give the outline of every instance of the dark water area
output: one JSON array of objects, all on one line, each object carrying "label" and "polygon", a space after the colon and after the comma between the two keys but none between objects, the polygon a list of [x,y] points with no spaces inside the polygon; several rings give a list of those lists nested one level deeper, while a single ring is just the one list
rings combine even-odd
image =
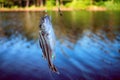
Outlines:
[{"label": "dark water area", "polygon": [[46,61],[42,58],[42,54],[38,41],[38,36],[39,26],[38,28],[40,17],[42,16],[42,12],[0,12],[0,80],[120,80],[120,11],[108,12],[94,12],[80,11],[77,11],[73,12],[63,12],[63,16],[59,16],[58,12],[49,12],[49,13],[52,17],[52,22],[56,36],[56,43],[55,50],[56,56],[55,60],[53,60],[54,63],[57,67],[60,73],[59,75],[52,72],[50,70]]}]

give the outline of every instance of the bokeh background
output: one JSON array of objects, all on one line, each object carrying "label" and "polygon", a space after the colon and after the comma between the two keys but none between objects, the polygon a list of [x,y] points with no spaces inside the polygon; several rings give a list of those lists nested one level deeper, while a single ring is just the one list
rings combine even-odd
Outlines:
[{"label": "bokeh background", "polygon": [[[48,13],[51,17],[52,18],[52,22],[56,37],[56,41],[55,50],[56,57],[53,61],[60,73],[59,75],[55,73],[51,72],[46,61],[42,58],[42,54],[41,50],[39,46],[38,37],[40,17],[44,16],[43,15],[43,12],[37,11],[0,11],[0,80],[120,80],[120,11],[118,10],[114,10],[98,11],[74,10],[76,11],[62,11],[62,16],[60,16],[58,11],[48,11]],[[111,0],[114,1],[116,0]]]}]

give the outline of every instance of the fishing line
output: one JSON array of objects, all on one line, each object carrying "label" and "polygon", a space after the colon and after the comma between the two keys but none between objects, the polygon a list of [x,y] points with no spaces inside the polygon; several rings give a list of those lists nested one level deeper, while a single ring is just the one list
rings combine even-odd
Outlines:
[{"label": "fishing line", "polygon": [[62,15],[62,13],[60,7],[60,1],[58,4],[58,12],[61,17]]}]

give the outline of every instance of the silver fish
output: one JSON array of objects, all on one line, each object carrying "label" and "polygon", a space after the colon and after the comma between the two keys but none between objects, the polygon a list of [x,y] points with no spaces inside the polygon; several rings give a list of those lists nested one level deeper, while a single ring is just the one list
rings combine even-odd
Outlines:
[{"label": "silver fish", "polygon": [[54,49],[55,41],[55,36],[52,26],[51,20],[49,16],[47,15],[45,15],[45,16],[41,18],[41,21],[39,27],[40,27],[39,36],[39,43],[43,53],[43,57],[48,61],[48,65],[50,69],[54,72],[59,73],[57,69],[53,63],[52,61],[52,57]]}]

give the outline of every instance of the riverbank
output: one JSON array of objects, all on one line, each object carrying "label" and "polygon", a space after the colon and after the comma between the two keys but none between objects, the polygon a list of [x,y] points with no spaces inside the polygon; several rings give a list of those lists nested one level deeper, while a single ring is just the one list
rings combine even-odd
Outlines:
[{"label": "riverbank", "polygon": [[[0,8],[0,12],[4,12],[17,11],[40,11],[49,10],[54,11],[58,11],[58,8],[56,7],[52,7],[54,8],[49,9],[45,7],[31,7],[33,8],[29,7],[27,8]],[[59,9],[62,11],[79,11],[83,10],[92,11],[104,11],[108,10],[104,7],[92,6],[87,7],[89,8],[83,9],[79,9],[81,8],[77,9],[72,8],[62,7]]]}]

